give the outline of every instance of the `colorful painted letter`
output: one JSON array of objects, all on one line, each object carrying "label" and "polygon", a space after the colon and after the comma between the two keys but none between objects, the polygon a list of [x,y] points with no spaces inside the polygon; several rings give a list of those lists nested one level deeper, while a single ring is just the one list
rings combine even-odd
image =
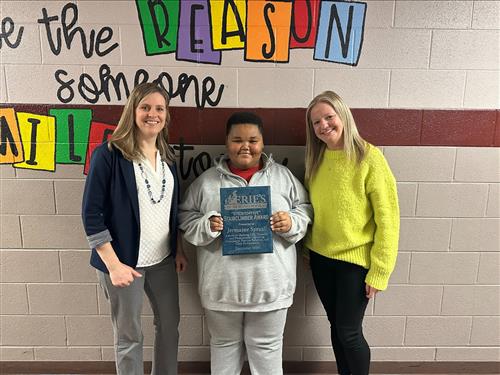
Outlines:
[{"label": "colorful painted letter", "polygon": [[17,168],[32,169],[50,171],[55,171],[55,145],[56,141],[55,132],[55,117],[22,112],[17,112],[17,117],[18,121],[25,154],[25,161],[13,165]]},{"label": "colorful painted letter", "polygon": [[240,49],[244,48],[245,38],[246,8],[246,0],[230,0],[226,1],[214,0],[210,0],[210,10],[213,48],[216,50],[221,50]]},{"label": "colorful painted letter", "polygon": [[254,61],[288,62],[289,56],[290,28],[291,24],[292,1],[247,1],[247,39],[245,51],[245,61]]},{"label": "colorful painted letter", "polygon": [[183,60],[202,63],[221,64],[221,51],[215,51],[212,47],[209,8],[208,0],[183,0],[180,4],[180,11],[178,37],[178,46],[176,56],[177,60]]},{"label": "colorful painted letter", "polygon": [[90,132],[87,152],[86,159],[84,169],[84,175],[88,174],[92,153],[96,147],[103,143],[107,141],[113,132],[117,125],[113,125],[97,122],[91,122]]},{"label": "colorful painted letter", "polygon": [[317,25],[319,16],[319,10],[320,0],[295,0],[293,3],[292,12],[290,48],[314,48],[316,40]]},{"label": "colorful painted letter", "polygon": [[359,58],[362,44],[364,23],[366,10],[366,3],[338,1],[330,1],[326,0],[321,2],[320,16],[317,39],[314,55],[314,59],[352,65],[357,65]]},{"label": "colorful painted letter", "polygon": [[48,113],[56,118],[57,130],[56,163],[63,164],[85,164],[85,157],[87,149],[87,145],[89,136],[89,130],[92,118],[92,111],[89,109],[51,109]]},{"label": "colorful painted letter", "polygon": [[20,162],[24,160],[24,154],[19,127],[16,118],[15,110],[12,108],[0,108],[0,164],[10,164]]},{"label": "colorful painted letter", "polygon": [[139,21],[141,25],[146,55],[155,55],[175,52],[177,48],[177,38],[179,10],[179,0],[136,0],[136,4],[139,17]]},{"label": "colorful painted letter", "polygon": [[176,60],[221,65],[221,51],[226,50],[245,49],[245,61],[266,62],[289,62],[289,48],[314,48],[314,60],[353,65],[358,64],[362,45],[367,4],[363,2],[322,0],[135,0],[147,55],[164,54],[176,51]]}]

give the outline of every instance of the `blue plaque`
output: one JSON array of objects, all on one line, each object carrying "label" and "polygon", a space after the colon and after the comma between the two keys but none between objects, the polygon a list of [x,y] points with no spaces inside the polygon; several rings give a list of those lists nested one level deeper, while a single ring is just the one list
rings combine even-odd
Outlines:
[{"label": "blue plaque", "polygon": [[224,224],[222,235],[223,242],[222,255],[234,255],[264,253],[273,253],[273,247],[272,233],[269,220],[271,216],[270,186],[250,186],[246,187],[220,188],[221,213],[223,218]]}]

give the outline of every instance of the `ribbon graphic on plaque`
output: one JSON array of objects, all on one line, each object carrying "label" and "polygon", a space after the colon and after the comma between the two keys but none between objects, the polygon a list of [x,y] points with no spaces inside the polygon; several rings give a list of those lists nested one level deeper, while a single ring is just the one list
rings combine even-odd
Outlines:
[{"label": "ribbon graphic on plaque", "polygon": [[223,255],[234,255],[264,253],[273,253],[272,233],[269,221],[271,214],[270,186],[248,186],[244,187],[220,188],[221,213],[224,221],[224,228],[222,233],[223,245],[222,251]]}]

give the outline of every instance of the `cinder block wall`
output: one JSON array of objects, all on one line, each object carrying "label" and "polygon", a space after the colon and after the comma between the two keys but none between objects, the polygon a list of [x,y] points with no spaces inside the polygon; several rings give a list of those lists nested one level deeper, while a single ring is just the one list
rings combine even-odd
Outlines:
[{"label": "cinder block wall", "polygon": [[[54,78],[54,71],[64,69],[75,80],[84,72],[95,78],[102,63],[109,65],[114,73],[123,72],[132,83],[134,73],[142,67],[155,77],[164,70],[174,77],[184,72],[201,78],[210,76],[225,87],[218,108],[266,108],[284,116],[293,108],[304,108],[312,97],[326,88],[338,91],[353,108],[364,109],[364,135],[382,148],[398,181],[401,211],[400,255],[388,290],[380,294],[369,304],[365,330],[376,361],[500,361],[500,193],[500,107],[499,38],[500,2],[489,1],[368,1],[363,46],[357,67],[314,61],[311,50],[291,49],[289,63],[275,64],[244,61],[242,50],[223,51],[222,64],[215,66],[176,60],[174,54],[146,56],[134,1],[76,1],[79,23],[87,34],[108,25],[114,32],[112,40],[120,45],[107,56],[84,58],[77,36],[70,51],[65,47],[57,57],[50,52],[44,26],[36,21],[46,7],[48,15],[60,15],[65,1],[1,1],[0,20],[9,17],[16,25],[9,41],[13,42],[20,26],[24,27],[20,45],[11,49],[3,39],[0,51],[0,106],[43,115],[53,106],[64,107],[56,95],[60,85]],[[79,215],[84,178],[82,165],[57,165],[54,172],[15,167],[3,159],[0,169],[0,356],[1,361],[112,360],[112,335],[108,306],[96,282],[95,271],[88,266],[89,254]],[[285,336],[285,360],[333,361],[326,320],[308,271],[299,265],[296,299],[289,313]],[[189,272],[180,276],[181,314],[180,361],[208,361],[208,335],[197,293],[195,249],[187,247],[191,262]],[[186,159],[204,151],[216,156],[223,148],[223,123],[210,122],[214,109],[197,110],[192,88],[183,100],[173,97],[172,106],[191,108],[173,128],[175,142],[184,135],[195,148],[187,152]],[[266,142],[278,159],[289,158],[289,166],[299,177],[302,172],[302,117],[288,127],[277,118]],[[125,99],[100,97],[97,103],[90,103],[77,94],[67,107],[77,104],[93,110],[94,120],[112,123],[117,118],[102,115],[110,104],[115,115]],[[152,313],[144,303],[145,359],[151,359]],[[196,137],[204,129],[220,138]]]}]

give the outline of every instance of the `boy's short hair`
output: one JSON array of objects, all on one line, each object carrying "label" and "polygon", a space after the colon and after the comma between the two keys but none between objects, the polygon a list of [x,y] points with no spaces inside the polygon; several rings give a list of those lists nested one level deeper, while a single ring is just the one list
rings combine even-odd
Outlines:
[{"label": "boy's short hair", "polygon": [[226,126],[226,136],[228,135],[234,125],[246,124],[250,124],[255,125],[258,127],[260,133],[263,134],[263,123],[261,118],[256,114],[252,112],[236,112],[231,115],[227,121]]}]

